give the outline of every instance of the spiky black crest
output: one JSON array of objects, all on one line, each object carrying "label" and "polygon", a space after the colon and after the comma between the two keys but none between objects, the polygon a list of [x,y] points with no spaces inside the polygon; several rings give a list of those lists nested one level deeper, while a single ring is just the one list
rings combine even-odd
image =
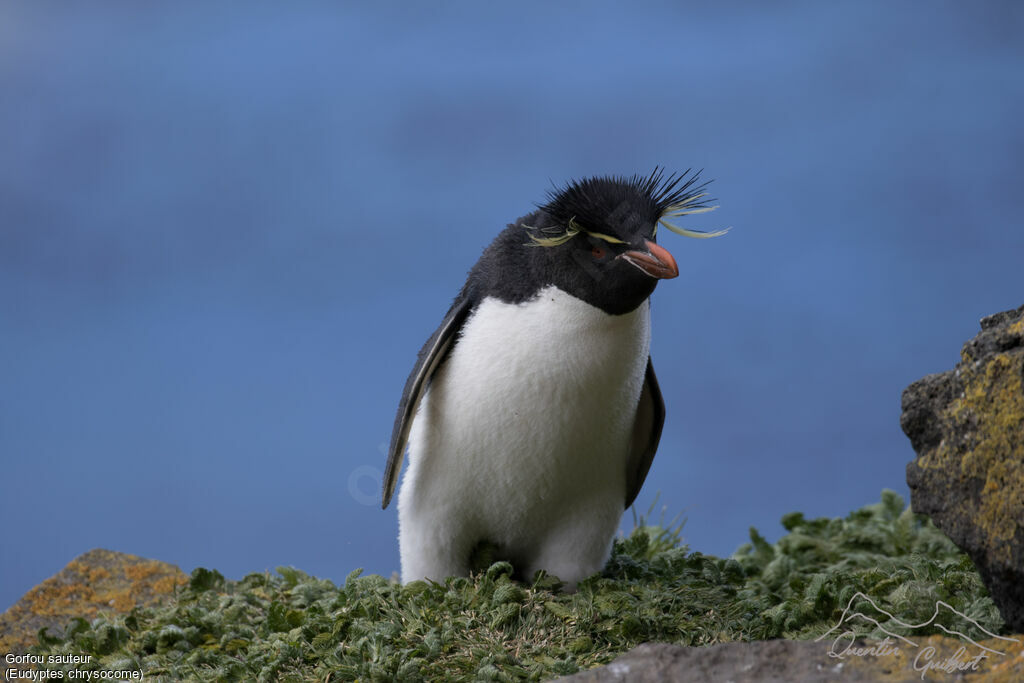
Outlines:
[{"label": "spiky black crest", "polygon": [[595,177],[571,181],[566,186],[548,192],[548,202],[539,207],[551,217],[557,225],[568,226],[570,219],[585,226],[601,225],[610,217],[621,216],[626,213],[633,213],[649,224],[658,222],[674,208],[685,207],[694,213],[707,208],[711,199],[706,199],[704,189],[710,181],[699,182],[700,171],[689,169],[682,173],[665,176],[664,169],[657,166],[650,175],[616,176]]}]

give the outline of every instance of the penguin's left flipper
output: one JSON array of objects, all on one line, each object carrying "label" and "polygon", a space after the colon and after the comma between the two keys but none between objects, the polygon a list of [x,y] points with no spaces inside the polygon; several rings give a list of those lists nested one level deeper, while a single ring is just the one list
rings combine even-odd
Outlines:
[{"label": "penguin's left flipper", "polygon": [[417,410],[433,375],[450,351],[473,306],[472,299],[463,292],[455,301],[442,322],[425,344],[419,353],[417,361],[408,378],[401,398],[393,429],[383,481],[382,508],[387,507],[394,493],[403,461],[410,430]]},{"label": "penguin's left flipper", "polygon": [[644,382],[637,409],[631,444],[631,450],[626,473],[627,482],[625,508],[629,508],[636,498],[645,480],[659,443],[666,415],[663,399],[651,359],[648,357]]}]

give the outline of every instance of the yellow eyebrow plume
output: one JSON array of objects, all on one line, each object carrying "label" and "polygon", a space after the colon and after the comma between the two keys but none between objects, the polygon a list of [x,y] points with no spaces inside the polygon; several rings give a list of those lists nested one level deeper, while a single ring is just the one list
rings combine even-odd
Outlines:
[{"label": "yellow eyebrow plume", "polygon": [[709,232],[694,230],[681,227],[670,222],[671,219],[689,215],[706,213],[715,210],[719,206],[693,206],[700,198],[706,196],[707,193],[701,193],[688,198],[682,202],[669,206],[659,219],[658,223],[673,232],[687,237],[703,239],[716,237],[726,234],[730,228]]},{"label": "yellow eyebrow plume", "polygon": [[[529,232],[529,236],[533,243],[528,246],[554,247],[563,244],[573,238],[580,231],[572,227],[572,221],[570,221],[570,227],[559,233],[549,237],[539,237]],[[538,228],[523,225],[528,230],[536,230],[542,232],[558,232],[559,228]]]},{"label": "yellow eyebrow plume", "polygon": [[625,244],[624,241],[610,235],[586,230],[576,221],[575,217],[569,220],[567,228],[559,233],[561,229],[556,227],[550,228],[539,228],[523,225],[528,230],[552,233],[557,233],[552,236],[538,237],[533,234],[528,234],[533,242],[530,246],[554,247],[565,243],[581,232],[612,244]]},{"label": "yellow eyebrow plume", "polygon": [[589,231],[584,231],[589,235],[607,242],[613,244],[625,244],[625,241],[619,239],[612,236],[601,233]]}]

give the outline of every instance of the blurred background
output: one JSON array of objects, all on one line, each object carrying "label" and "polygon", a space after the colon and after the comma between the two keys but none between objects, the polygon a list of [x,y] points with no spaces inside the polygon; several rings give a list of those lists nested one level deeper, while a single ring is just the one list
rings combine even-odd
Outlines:
[{"label": "blurred background", "polygon": [[729,235],[708,242],[663,235],[682,271],[654,296],[652,352],[669,412],[661,448],[636,507],[687,518],[684,534],[692,549],[726,556],[747,540],[751,524],[775,540],[783,513],[841,517],[891,487],[905,495],[904,467],[914,454],[899,427],[901,390],[925,374],[950,369],[983,316],[1024,304],[1024,125],[1024,4],[1013,2],[704,3],[451,3],[427,8],[400,4],[134,3],[7,2],[0,5],[0,519],[0,610],[88,548],[104,547],[234,577],[286,564],[340,582],[353,568],[388,575],[398,570],[396,509],[380,510],[378,486],[397,401],[418,349],[437,324],[481,251],[505,224],[530,211],[552,185],[579,176],[703,168],[721,208],[684,224],[705,231],[732,225]]}]

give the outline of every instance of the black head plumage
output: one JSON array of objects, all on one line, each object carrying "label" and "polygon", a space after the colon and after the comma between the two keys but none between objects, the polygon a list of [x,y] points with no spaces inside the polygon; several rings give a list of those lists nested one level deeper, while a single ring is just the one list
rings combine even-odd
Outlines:
[{"label": "black head plumage", "polygon": [[700,171],[687,171],[666,176],[662,168],[656,167],[650,175],[616,176],[594,177],[571,181],[565,186],[548,191],[548,201],[538,207],[557,225],[568,226],[571,220],[586,228],[599,229],[595,226],[611,226],[621,228],[631,234],[643,225],[655,225],[678,209],[685,209],[685,213],[698,213],[712,208],[705,189],[710,181],[700,182]]},{"label": "black head plumage", "polygon": [[508,226],[487,249],[472,270],[461,295],[478,299],[488,295],[513,304],[532,300],[545,286],[552,285],[615,316],[635,309],[653,292],[658,280],[678,276],[677,264],[669,252],[655,244],[658,225],[690,237],[713,237],[725,231],[705,233],[676,226],[671,219],[712,210],[698,171],[667,175],[657,167],[649,176],[604,176],[575,180],[548,193],[547,202]]}]

